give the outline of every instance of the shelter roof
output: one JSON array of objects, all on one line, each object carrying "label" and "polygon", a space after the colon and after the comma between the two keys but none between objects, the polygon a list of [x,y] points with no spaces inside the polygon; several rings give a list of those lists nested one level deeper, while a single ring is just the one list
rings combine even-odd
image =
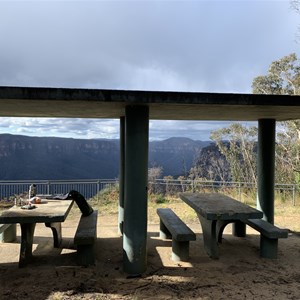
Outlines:
[{"label": "shelter roof", "polygon": [[122,90],[93,89],[57,88],[13,87],[2,86],[0,90],[0,116],[21,117],[56,117],[79,118],[118,118],[124,115],[126,105],[149,105],[150,119],[171,120],[225,120],[248,121],[262,119],[275,119],[279,121],[295,119],[300,119],[300,96],[243,94],[188,92],[146,91]]}]

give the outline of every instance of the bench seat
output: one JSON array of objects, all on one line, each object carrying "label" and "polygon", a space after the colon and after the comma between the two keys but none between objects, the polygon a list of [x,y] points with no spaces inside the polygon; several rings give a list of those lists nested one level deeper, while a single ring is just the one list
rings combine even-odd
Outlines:
[{"label": "bench seat", "polygon": [[95,247],[97,236],[97,223],[98,211],[96,210],[87,216],[82,215],[80,219],[74,239],[74,244],[77,248],[77,261],[78,265],[84,266],[95,265]]},{"label": "bench seat", "polygon": [[177,261],[187,261],[189,257],[189,241],[193,241],[196,240],[196,235],[171,209],[167,208],[158,208],[157,213],[160,218],[160,237],[166,239],[172,239],[172,260]]},{"label": "bench seat", "polygon": [[278,238],[287,238],[288,236],[288,230],[286,229],[281,229],[270,223],[262,219],[246,219],[248,220],[243,220],[244,223],[256,230],[260,232],[260,253],[261,257],[273,259],[277,258],[278,246]]},{"label": "bench seat", "polygon": [[12,242],[16,240],[16,224],[0,224],[0,242]]}]

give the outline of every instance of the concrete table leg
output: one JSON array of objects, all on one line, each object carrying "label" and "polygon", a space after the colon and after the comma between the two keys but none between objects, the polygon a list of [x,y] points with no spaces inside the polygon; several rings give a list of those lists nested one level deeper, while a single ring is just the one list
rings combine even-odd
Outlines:
[{"label": "concrete table leg", "polygon": [[233,223],[232,225],[233,235],[237,237],[245,237],[246,235],[246,224],[238,220],[218,220],[216,225],[216,229],[218,241],[220,243],[222,243],[222,238],[223,232],[225,228],[228,224]]},{"label": "concrete table leg", "polygon": [[203,235],[204,247],[207,253],[210,257],[214,259],[218,259],[219,257],[219,251],[217,238],[217,221],[215,220],[208,220],[198,214],[198,217],[200,221],[202,228]]},{"label": "concrete table leg", "polygon": [[19,267],[25,267],[32,257],[32,253],[33,237],[36,224],[34,223],[23,223],[25,224],[20,224],[21,230],[21,244],[19,262]]},{"label": "concrete table leg", "polygon": [[59,222],[55,222],[53,223],[45,223],[45,226],[51,228],[53,235],[54,244],[54,248],[59,248],[61,244],[62,240],[62,234],[61,223]]},{"label": "concrete table leg", "polygon": [[217,239],[218,243],[222,243],[222,238],[223,232],[225,228],[231,221],[229,221],[219,220],[218,222],[217,220],[216,227],[216,231]]},{"label": "concrete table leg", "polygon": [[246,224],[240,221],[237,221],[233,223],[232,232],[234,236],[239,237],[245,237],[246,235]]}]

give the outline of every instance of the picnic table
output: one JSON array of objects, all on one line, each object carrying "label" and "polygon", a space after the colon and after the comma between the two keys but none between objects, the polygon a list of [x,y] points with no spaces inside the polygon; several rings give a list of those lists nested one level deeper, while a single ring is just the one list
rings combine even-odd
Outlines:
[{"label": "picnic table", "polygon": [[242,220],[253,219],[260,219],[263,217],[263,213],[255,209],[228,196],[217,193],[181,193],[180,198],[187,204],[194,209],[198,216],[202,227],[204,246],[206,251],[211,258],[218,259],[219,257],[219,251],[218,242],[221,242],[223,230],[228,223],[236,223],[236,231],[238,236],[245,236],[245,224]]},{"label": "picnic table", "polygon": [[70,211],[73,204],[73,200],[56,200],[42,199],[41,204],[34,204],[35,208],[29,210],[23,209],[19,206],[15,206],[0,213],[0,224],[14,224],[19,223],[21,228],[21,234],[19,263],[19,267],[25,267],[32,257],[33,237],[36,223],[45,223],[45,226],[51,228],[54,241],[54,247],[58,248],[60,246],[62,239],[61,223],[65,221]]}]

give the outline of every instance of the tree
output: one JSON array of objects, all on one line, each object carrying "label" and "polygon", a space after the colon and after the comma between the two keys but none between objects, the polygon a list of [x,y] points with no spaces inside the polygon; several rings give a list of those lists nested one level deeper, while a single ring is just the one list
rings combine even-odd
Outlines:
[{"label": "tree", "polygon": [[[212,132],[211,139],[215,141],[221,155],[217,160],[215,155],[212,157],[206,155],[207,160],[203,159],[203,150],[199,155],[195,165],[190,174],[194,178],[201,177],[214,179],[218,177],[228,180],[239,181],[252,182],[256,183],[256,154],[257,128],[253,127],[247,128],[238,123],[233,123],[229,127]],[[267,75],[257,76],[253,81],[252,85],[253,93],[264,94],[277,94],[300,95],[300,61],[295,53],[293,53],[271,63]],[[276,157],[276,181],[282,183],[289,183],[294,182],[300,184],[300,120],[293,120],[291,121],[281,122],[281,130],[277,134]],[[229,166],[230,174],[226,173],[224,168]],[[222,159],[222,155],[226,160],[226,165]],[[298,8],[300,9],[300,0],[298,0]],[[209,160],[209,167],[206,161]]]},{"label": "tree", "polygon": [[292,182],[300,185],[300,120],[295,120],[293,121],[288,121],[283,123],[284,125],[281,131],[277,133],[276,161],[277,165],[276,172],[277,173],[276,178],[278,182],[284,182],[288,183]]},{"label": "tree", "polygon": [[252,89],[254,94],[278,94],[299,95],[300,91],[300,60],[298,60],[296,55],[297,54],[293,53],[291,54],[271,63],[267,75],[254,78],[252,85]]},{"label": "tree", "polygon": [[[290,4],[292,9],[298,14],[300,15],[300,0],[290,0]],[[299,40],[300,42],[300,26],[298,26],[297,40]]]},{"label": "tree", "polygon": [[[280,122],[281,129],[277,134],[276,157],[276,182],[291,182],[300,183],[300,120],[291,120],[293,121]],[[300,95],[300,61],[295,53],[291,54],[271,63],[269,70],[267,75],[254,78],[252,85],[253,93],[270,94],[277,94]],[[299,13],[300,5],[300,1],[294,1]]]},{"label": "tree", "polygon": [[229,164],[231,180],[234,181],[252,182],[256,183],[256,155],[257,127],[246,127],[239,123],[232,123],[229,127],[220,129],[212,132],[211,135],[211,139],[215,141],[220,151],[225,157]]},{"label": "tree", "polygon": [[293,9],[298,13],[300,13],[300,0],[291,0],[290,2],[292,10]]},{"label": "tree", "polygon": [[154,167],[148,168],[148,190],[151,195],[151,193],[155,193],[157,192],[156,185],[156,180],[160,178],[161,177],[163,172],[163,168],[160,166],[156,167]]},{"label": "tree", "polygon": [[191,168],[189,178],[194,179],[206,180],[217,181],[225,181],[229,180],[229,165],[224,155],[220,151],[218,147],[215,143],[211,143],[211,144],[201,149],[197,155],[194,162],[194,166],[195,167]]}]

